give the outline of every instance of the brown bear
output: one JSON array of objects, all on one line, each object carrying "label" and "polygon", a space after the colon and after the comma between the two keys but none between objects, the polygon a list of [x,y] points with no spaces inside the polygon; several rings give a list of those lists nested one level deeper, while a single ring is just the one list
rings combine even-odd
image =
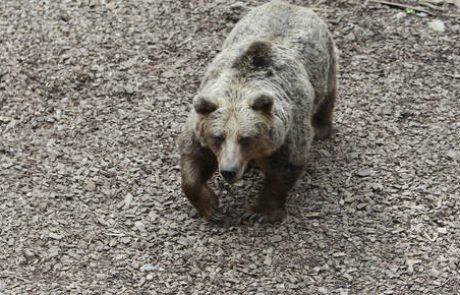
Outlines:
[{"label": "brown bear", "polygon": [[288,193],[299,177],[306,162],[313,137],[324,139],[332,133],[332,114],[337,93],[336,64],[335,46],[327,26],[312,10],[278,1],[273,1],[253,9],[238,22],[225,41],[222,50],[215,58],[207,69],[197,94],[193,100],[193,107],[178,142],[181,168],[182,188],[186,196],[203,217],[211,221],[220,221],[223,217],[218,208],[218,197],[206,184],[217,168],[226,182],[233,183],[241,178],[249,161],[253,160],[265,175],[264,186],[255,204],[244,217],[259,222],[274,222],[283,220],[286,215],[285,204]]}]

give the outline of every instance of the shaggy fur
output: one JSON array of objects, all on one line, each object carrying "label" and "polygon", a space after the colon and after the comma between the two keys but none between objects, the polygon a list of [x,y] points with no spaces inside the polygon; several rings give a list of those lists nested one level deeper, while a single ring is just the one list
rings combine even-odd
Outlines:
[{"label": "shaggy fur", "polygon": [[181,156],[182,187],[187,197],[203,216],[209,220],[217,221],[222,217],[218,212],[218,199],[205,183],[218,167],[225,180],[232,182],[241,178],[248,162],[253,159],[266,176],[265,185],[256,203],[246,216],[259,221],[281,221],[285,216],[285,202],[288,192],[296,182],[306,162],[313,137],[324,139],[330,135],[332,128],[332,113],[337,92],[336,69],[336,59],[333,41],[325,23],[311,10],[277,1],[273,1],[250,11],[234,28],[224,43],[221,53],[217,55],[208,68],[197,94],[193,101],[193,109],[179,140],[179,148]]}]

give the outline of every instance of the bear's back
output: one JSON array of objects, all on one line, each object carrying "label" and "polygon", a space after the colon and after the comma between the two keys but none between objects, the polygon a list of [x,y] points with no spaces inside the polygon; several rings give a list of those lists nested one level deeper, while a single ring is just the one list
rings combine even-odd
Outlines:
[{"label": "bear's back", "polygon": [[301,55],[303,47],[291,47],[300,42],[308,43],[312,40],[318,41],[323,38],[328,39],[328,29],[326,24],[310,9],[304,7],[292,5],[278,0],[274,0],[264,5],[254,8],[244,17],[240,20],[224,42],[223,49],[234,46],[236,44],[246,43],[254,40],[261,39],[266,40],[285,47],[293,49],[298,49]]},{"label": "bear's back", "polygon": [[238,22],[225,41],[223,47],[223,57],[229,61],[239,54],[241,48],[245,48],[249,44],[258,40],[265,40],[280,48],[286,54],[282,58],[286,58],[295,60],[303,65],[318,96],[322,96],[326,89],[326,68],[330,65],[331,56],[334,52],[334,45],[326,23],[322,20],[310,9],[303,7],[289,4],[282,1],[275,0],[253,9],[244,17]]}]

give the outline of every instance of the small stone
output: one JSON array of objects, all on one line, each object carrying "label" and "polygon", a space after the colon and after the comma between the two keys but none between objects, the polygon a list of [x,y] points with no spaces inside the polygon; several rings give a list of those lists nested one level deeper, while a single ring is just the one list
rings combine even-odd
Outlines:
[{"label": "small stone", "polygon": [[122,239],[121,237],[121,241],[123,244],[127,244],[131,242],[131,238],[129,237],[123,237]]},{"label": "small stone", "polygon": [[406,15],[406,13],[404,12],[399,12],[394,16],[398,19],[401,19],[405,17]]},{"label": "small stone", "polygon": [[59,17],[62,21],[67,22],[71,20],[71,16],[65,11],[61,11],[59,15]]},{"label": "small stone", "polygon": [[182,238],[179,238],[177,242],[179,242],[177,243],[184,246],[188,246],[190,243],[190,239],[189,239],[185,237],[180,237]]},{"label": "small stone", "polygon": [[135,92],[134,86],[130,85],[126,85],[124,88],[124,89],[127,95],[128,94],[134,94]]},{"label": "small stone", "polygon": [[428,27],[433,30],[437,32],[444,32],[445,30],[445,26],[444,22],[438,19],[434,19],[428,23]]},{"label": "small stone", "polygon": [[247,5],[242,1],[236,1],[236,2],[230,5],[230,9],[242,9],[242,8],[246,9],[247,7]]},{"label": "small stone", "polygon": [[433,267],[430,271],[430,273],[432,276],[437,277],[440,275],[440,271],[434,268]]},{"label": "small stone", "polygon": [[372,189],[378,191],[383,190],[383,185],[380,183],[371,183],[370,186]]},{"label": "small stone", "polygon": [[275,243],[278,242],[282,241],[282,237],[280,235],[276,235],[270,238],[270,241]]},{"label": "small stone", "polygon": [[333,252],[333,257],[342,257],[346,256],[346,253],[342,252],[335,252],[334,254]]},{"label": "small stone", "polygon": [[2,122],[7,123],[11,121],[11,118],[4,116],[0,116],[0,122]]},{"label": "small stone", "polygon": [[138,285],[139,286],[141,286],[145,284],[146,279],[143,277],[142,277],[139,282]]},{"label": "small stone", "polygon": [[64,237],[63,236],[56,233],[51,233],[50,232],[49,237],[56,240],[60,240]]},{"label": "small stone", "polygon": [[324,149],[320,149],[319,151],[323,156],[327,157],[331,157],[331,156],[330,152]]},{"label": "small stone", "polygon": [[460,152],[458,151],[453,150],[449,150],[446,154],[447,156],[453,160],[460,160]]},{"label": "small stone", "polygon": [[267,255],[264,260],[264,264],[268,266],[270,266],[272,264],[272,260],[271,255]]},{"label": "small stone", "polygon": [[329,294],[329,292],[327,288],[323,287],[319,287],[318,290],[319,293],[324,294]]},{"label": "small stone", "polygon": [[363,169],[357,172],[357,174],[358,176],[362,177],[366,177],[372,175],[373,171],[369,169]]},{"label": "small stone", "polygon": [[147,280],[145,281],[149,281],[153,280],[153,275],[151,274],[147,274],[145,278]]},{"label": "small stone", "polygon": [[90,191],[94,191],[96,188],[96,184],[92,181],[90,180],[86,182],[85,186],[85,190]]},{"label": "small stone", "polygon": [[60,248],[55,246],[51,246],[48,251],[48,258],[52,258],[59,255],[60,249]]},{"label": "small stone", "polygon": [[166,78],[172,78],[176,76],[175,72],[171,70],[166,70],[168,71],[163,72],[162,76]]},{"label": "small stone", "polygon": [[307,213],[303,216],[306,218],[312,218],[310,219],[318,218],[322,217],[322,216],[321,212],[311,212]]},{"label": "small stone", "polygon": [[437,231],[439,232],[437,233],[443,234],[447,234],[447,229],[444,227],[438,227]]},{"label": "small stone", "polygon": [[23,252],[24,257],[27,259],[31,259],[37,257],[38,255],[31,250],[29,249],[23,249],[22,254]]},{"label": "small stone", "polygon": [[145,225],[140,221],[136,221],[134,224],[135,228],[142,232],[145,232],[146,230]]},{"label": "small stone", "polygon": [[133,200],[133,195],[129,193],[125,196],[125,199],[123,203],[122,204],[122,208],[125,210],[127,210],[130,206]]},{"label": "small stone", "polygon": [[143,265],[140,269],[141,272],[147,272],[159,270],[159,265],[157,264],[154,265],[150,263],[147,263]]},{"label": "small stone", "polygon": [[408,266],[408,271],[411,275],[414,271],[413,265],[414,267],[414,265],[422,262],[421,260],[413,259],[406,259],[406,262]]}]

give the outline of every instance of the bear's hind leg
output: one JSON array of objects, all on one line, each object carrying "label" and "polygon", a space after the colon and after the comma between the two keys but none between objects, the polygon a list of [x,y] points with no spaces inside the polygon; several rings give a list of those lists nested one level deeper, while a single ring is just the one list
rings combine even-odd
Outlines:
[{"label": "bear's hind leg", "polygon": [[328,138],[332,133],[332,116],[334,107],[335,99],[335,95],[336,94],[332,93],[327,94],[325,100],[321,104],[316,112],[313,117],[312,124],[314,128],[315,136],[316,139],[320,139],[322,140]]},{"label": "bear's hind leg", "polygon": [[181,168],[182,188],[186,196],[192,204],[199,212],[203,217],[212,222],[219,222],[223,221],[223,216],[218,209],[218,198],[214,192],[208,187],[207,182],[217,168],[217,162],[215,157],[209,149],[200,147],[195,147],[191,153],[182,154],[180,162]]},{"label": "bear's hind leg", "polygon": [[337,70],[336,57],[333,49],[332,49],[331,58],[331,62],[329,66],[328,75],[327,92],[323,101],[322,101],[312,119],[312,124],[315,130],[315,138],[320,139],[326,139],[331,135],[332,131],[332,119],[334,107],[337,97]]}]

